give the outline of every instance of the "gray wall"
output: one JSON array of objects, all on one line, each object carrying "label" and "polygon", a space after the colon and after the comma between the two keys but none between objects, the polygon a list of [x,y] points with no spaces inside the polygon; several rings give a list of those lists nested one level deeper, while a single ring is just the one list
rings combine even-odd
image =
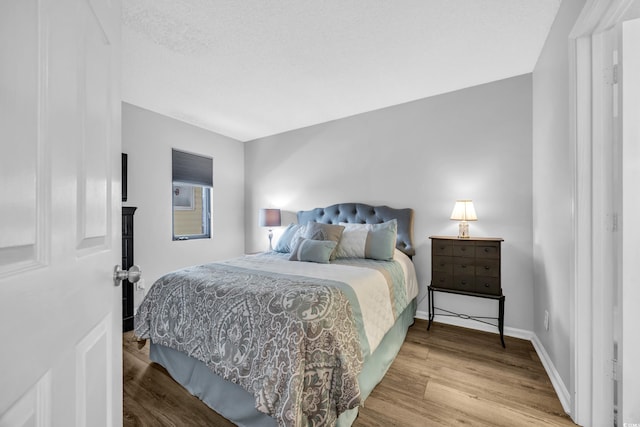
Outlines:
[{"label": "gray wall", "polygon": [[[534,331],[543,345],[565,384],[570,385],[570,345],[571,339],[570,292],[574,253],[572,232],[574,220],[572,213],[573,203],[573,153],[570,141],[568,36],[584,4],[584,0],[563,0],[555,21],[533,73],[533,245],[534,261]],[[549,330],[544,329],[544,310],[550,313]]]},{"label": "gray wall", "polygon": [[[285,211],[282,223],[294,222],[295,211],[344,202],[359,202],[413,208],[415,212],[416,265],[423,297],[430,279],[430,235],[457,235],[457,223],[448,219],[456,199],[469,198],[473,200],[479,219],[470,226],[472,236],[503,237],[503,290],[506,296],[506,326],[529,331],[533,328],[532,204],[532,85],[531,75],[524,75],[248,142],[245,147],[246,247],[247,251],[264,250],[267,245],[266,231],[257,226],[258,208],[279,207]],[[473,314],[496,315],[497,305],[492,301],[438,294],[438,306]],[[426,298],[419,306],[420,315],[427,315]]]},{"label": "gray wall", "polygon": [[[242,255],[244,250],[244,146],[241,142],[123,102],[122,107],[122,151],[128,154],[128,201],[122,205],[138,207],[134,217],[135,232],[134,241],[135,263],[141,266],[147,289],[161,275],[178,268]],[[212,237],[208,240],[172,241],[172,200],[171,196],[172,180],[171,147],[195,153],[213,157],[213,171],[214,186],[212,194]],[[141,295],[136,294],[136,304],[140,303]]]}]

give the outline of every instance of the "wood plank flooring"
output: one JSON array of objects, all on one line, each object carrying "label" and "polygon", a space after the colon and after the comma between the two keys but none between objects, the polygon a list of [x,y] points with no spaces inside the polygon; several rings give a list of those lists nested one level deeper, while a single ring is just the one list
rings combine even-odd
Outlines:
[{"label": "wood plank flooring", "polygon": [[[398,356],[381,383],[376,387],[361,409],[353,427],[428,426],[576,426],[564,412],[547,375],[530,342],[505,336],[506,350],[501,347],[498,335],[437,323],[433,324],[430,331],[426,331],[426,321],[418,319],[410,329]],[[225,427],[234,425],[217,414],[171,379],[162,367],[148,360],[148,345],[139,350],[130,331],[123,336],[124,417],[124,426],[206,426]]]}]

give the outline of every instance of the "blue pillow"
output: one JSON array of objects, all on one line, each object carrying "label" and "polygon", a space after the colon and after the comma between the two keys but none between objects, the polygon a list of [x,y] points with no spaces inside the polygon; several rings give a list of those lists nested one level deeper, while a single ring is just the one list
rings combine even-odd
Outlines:
[{"label": "blue pillow", "polygon": [[274,251],[282,253],[290,253],[292,250],[297,237],[304,233],[305,229],[306,228],[302,225],[290,223],[278,240],[274,249]]},{"label": "blue pillow", "polygon": [[305,261],[319,263],[329,263],[330,257],[336,246],[337,242],[330,240],[315,240],[303,238],[299,238],[291,252],[290,261]]}]

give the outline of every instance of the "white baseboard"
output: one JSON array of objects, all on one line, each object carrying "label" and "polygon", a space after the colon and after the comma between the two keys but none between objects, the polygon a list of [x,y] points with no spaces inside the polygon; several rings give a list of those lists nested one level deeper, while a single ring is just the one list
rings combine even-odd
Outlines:
[{"label": "white baseboard", "polygon": [[[544,347],[535,333],[531,331],[508,327],[504,327],[504,335],[511,337],[527,340],[531,342],[547,373],[565,412],[570,415],[570,394]],[[498,334],[499,333],[496,327],[468,319],[453,317],[435,315],[434,321],[441,323]],[[417,311],[415,318],[428,320],[428,313],[423,311]]]},{"label": "white baseboard", "polygon": [[571,415],[571,401],[570,394],[544,347],[536,334],[532,334],[532,338],[531,341],[550,379],[563,408],[567,414]]}]

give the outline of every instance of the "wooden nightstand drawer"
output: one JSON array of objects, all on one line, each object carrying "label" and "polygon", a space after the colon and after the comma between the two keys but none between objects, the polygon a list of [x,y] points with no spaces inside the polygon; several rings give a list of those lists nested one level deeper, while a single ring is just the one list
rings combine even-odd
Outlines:
[{"label": "wooden nightstand drawer", "polygon": [[475,248],[475,254],[476,258],[483,258],[500,259],[500,247],[499,243],[485,243],[483,242],[478,244]]},{"label": "wooden nightstand drawer", "polygon": [[439,272],[446,272],[452,275],[453,271],[453,265],[451,257],[441,256],[434,256],[432,259],[432,270]]},{"label": "wooden nightstand drawer", "polygon": [[453,253],[453,245],[452,241],[448,240],[434,240],[432,243],[432,256],[451,256]]},{"label": "wooden nightstand drawer", "polygon": [[467,292],[475,292],[475,277],[472,275],[454,275],[453,281],[453,285],[454,289]]},{"label": "wooden nightstand drawer", "polygon": [[500,263],[499,259],[476,259],[475,269],[475,273],[477,276],[500,277]]},{"label": "wooden nightstand drawer", "polygon": [[468,258],[458,257],[453,259],[453,271],[454,275],[475,275],[475,258]]},{"label": "wooden nightstand drawer", "polygon": [[498,277],[477,277],[476,280],[474,291],[478,293],[494,295],[500,295],[502,294],[500,285],[500,281]]},{"label": "wooden nightstand drawer", "polygon": [[455,289],[453,281],[453,275],[449,273],[443,272],[434,271],[432,274],[432,286],[449,289]]},{"label": "wooden nightstand drawer", "polygon": [[473,241],[454,241],[453,248],[453,256],[460,257],[475,257],[475,246]]}]

